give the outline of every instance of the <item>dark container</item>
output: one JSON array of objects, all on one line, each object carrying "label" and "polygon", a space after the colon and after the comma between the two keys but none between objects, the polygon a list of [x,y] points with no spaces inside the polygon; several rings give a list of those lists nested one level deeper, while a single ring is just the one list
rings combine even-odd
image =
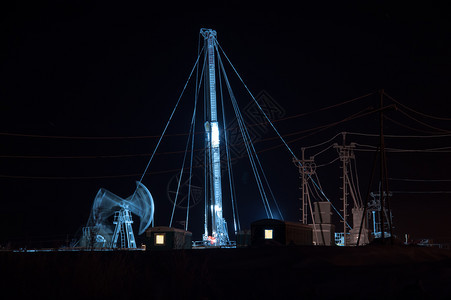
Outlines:
[{"label": "dark container", "polygon": [[157,227],[152,227],[147,229],[145,233],[145,241],[146,249],[151,250],[161,250],[184,249],[192,249],[192,234],[191,232],[180,229],[162,226]]},{"label": "dark container", "polygon": [[254,245],[270,244],[279,245],[313,245],[312,229],[309,225],[301,224],[302,223],[284,221],[273,219],[264,219],[253,222],[251,225],[251,244]]}]

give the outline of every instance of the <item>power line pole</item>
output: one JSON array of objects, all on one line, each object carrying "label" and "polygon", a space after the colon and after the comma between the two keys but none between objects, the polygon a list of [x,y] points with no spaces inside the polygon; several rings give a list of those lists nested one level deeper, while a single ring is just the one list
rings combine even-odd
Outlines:
[{"label": "power line pole", "polygon": [[[393,236],[392,229],[392,217],[388,199],[391,195],[388,188],[388,177],[386,155],[384,137],[384,125],[383,121],[384,117],[384,110],[389,109],[396,109],[396,105],[391,105],[384,107],[383,98],[385,93],[383,89],[379,90],[380,100],[379,98],[380,106],[379,113],[380,111],[380,142],[378,147],[374,154],[373,166],[367,192],[364,203],[364,208],[361,220],[361,225],[363,225],[365,216],[367,216],[367,208],[371,209],[373,225],[373,229],[375,236],[385,238],[384,214],[388,222],[390,236]],[[380,179],[379,192],[378,194],[370,193],[371,186],[375,172],[377,163],[377,154],[379,154],[380,160]],[[376,233],[376,224],[377,226],[376,217],[379,222],[380,236]],[[357,247],[359,244],[362,230],[360,230],[357,242]],[[370,204],[369,195],[373,196],[373,200]],[[374,197],[378,195],[378,202]],[[387,205],[387,209],[385,209],[385,201]],[[380,213],[376,216],[377,211]]]},{"label": "power line pole", "polygon": [[298,167],[301,180],[301,207],[300,209],[301,213],[301,217],[300,221],[304,224],[308,224],[307,214],[308,212],[308,204],[310,201],[310,194],[308,188],[308,178],[315,174],[316,170],[313,158],[305,159],[305,148],[301,148],[301,159],[293,159],[293,161]]},{"label": "power line pole", "polygon": [[385,228],[384,215],[388,219],[389,233],[392,238],[392,229],[391,216],[385,215],[386,211],[385,207],[387,206],[387,209],[390,214],[389,197],[390,196],[388,186],[388,177],[386,156],[384,136],[384,122],[383,124],[384,116],[383,102],[384,98],[384,89],[379,90],[380,98],[380,185],[379,194],[381,195],[380,200],[380,206],[381,212],[379,217],[381,226],[381,237],[383,241],[385,237]]},{"label": "power line pole", "polygon": [[351,159],[355,159],[353,148],[355,148],[355,144],[353,142],[346,146],[346,133],[342,133],[343,137],[343,145],[334,144],[334,148],[338,150],[340,160],[342,163],[342,197],[341,199],[343,203],[343,227],[344,243],[345,247],[348,243],[347,232],[347,226],[349,226],[347,221],[348,217],[348,196],[350,191],[352,197],[354,201],[354,207],[358,206],[357,198],[349,180],[348,167]]}]

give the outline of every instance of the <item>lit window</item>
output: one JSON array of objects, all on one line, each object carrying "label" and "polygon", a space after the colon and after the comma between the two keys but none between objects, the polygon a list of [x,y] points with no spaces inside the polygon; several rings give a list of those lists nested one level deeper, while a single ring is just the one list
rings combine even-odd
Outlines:
[{"label": "lit window", "polygon": [[273,239],[273,230],[271,229],[265,229],[265,239]]},{"label": "lit window", "polygon": [[155,237],[155,245],[164,245],[165,243],[165,234],[156,234]]}]

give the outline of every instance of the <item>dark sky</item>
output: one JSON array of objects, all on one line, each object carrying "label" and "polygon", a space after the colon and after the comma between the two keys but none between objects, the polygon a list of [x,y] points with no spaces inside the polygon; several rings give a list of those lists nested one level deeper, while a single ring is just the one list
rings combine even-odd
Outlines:
[{"label": "dark sky", "polygon": [[[384,89],[387,94],[408,107],[385,113],[392,121],[385,120],[385,133],[395,135],[435,135],[451,133],[450,96],[451,28],[449,12],[441,7],[395,6],[386,2],[366,6],[308,7],[296,9],[266,7],[258,10],[237,10],[230,7],[217,7],[213,10],[174,11],[171,7],[157,8],[152,5],[119,5],[97,2],[64,4],[46,1],[11,5],[1,8],[0,91],[0,207],[1,241],[27,239],[59,239],[75,235],[86,222],[96,191],[103,187],[125,198],[133,192],[134,182],[139,179],[157,142],[155,137],[135,139],[128,137],[160,135],[178,98],[196,59],[200,27],[213,28],[218,32],[218,41],[254,95],[264,91],[281,110],[285,119],[274,123],[299,157],[301,148],[326,141],[342,131],[378,134],[379,122],[377,113],[315,131],[300,132],[340,121],[369,107],[378,108],[379,102],[378,89]],[[396,234],[410,233],[415,237],[449,237],[449,182],[391,180],[389,186],[395,192],[392,201]],[[283,147],[267,150],[281,144],[270,129],[260,134],[256,147],[285,218],[293,221],[299,219],[299,179],[290,154]],[[169,225],[171,204],[167,197],[168,182],[180,167],[183,156],[162,153],[184,150],[186,137],[171,136],[164,140],[143,181],[155,198],[157,225]],[[424,152],[388,153],[388,173],[392,179],[451,180],[449,169],[451,161],[449,152],[434,153]],[[264,211],[254,187],[251,172],[245,159],[237,159],[235,166],[237,190],[241,207],[242,227],[248,227],[251,221],[264,217]],[[450,146],[451,137],[435,138],[386,138],[387,147],[419,150]],[[338,162],[317,170],[323,189],[336,206],[340,208],[340,171]],[[193,96],[187,95],[168,130],[169,135],[188,132]],[[361,194],[367,191],[372,161],[372,152],[355,151]],[[251,101],[237,78],[230,72],[231,82],[242,109]],[[202,212],[201,204],[192,209],[192,230],[200,239]],[[378,146],[377,138],[348,135],[349,142]],[[336,150],[330,149],[318,157],[318,166],[337,158]],[[372,93],[360,100],[325,110],[320,109]],[[176,220],[183,220],[184,210],[178,208]],[[313,155],[331,143],[311,150],[307,155]],[[116,139],[102,139],[98,137],[124,137]],[[98,157],[106,155],[122,156],[114,158]],[[395,103],[386,97],[385,104]],[[375,180],[371,190],[378,188]]]}]

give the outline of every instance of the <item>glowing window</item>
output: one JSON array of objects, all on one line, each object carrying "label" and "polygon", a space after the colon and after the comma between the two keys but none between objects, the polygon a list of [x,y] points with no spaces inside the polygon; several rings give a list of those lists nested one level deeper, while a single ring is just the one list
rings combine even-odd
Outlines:
[{"label": "glowing window", "polygon": [[165,234],[155,234],[155,245],[165,245]]},{"label": "glowing window", "polygon": [[265,229],[264,234],[265,232],[265,239],[273,239],[273,230],[271,229]]}]

